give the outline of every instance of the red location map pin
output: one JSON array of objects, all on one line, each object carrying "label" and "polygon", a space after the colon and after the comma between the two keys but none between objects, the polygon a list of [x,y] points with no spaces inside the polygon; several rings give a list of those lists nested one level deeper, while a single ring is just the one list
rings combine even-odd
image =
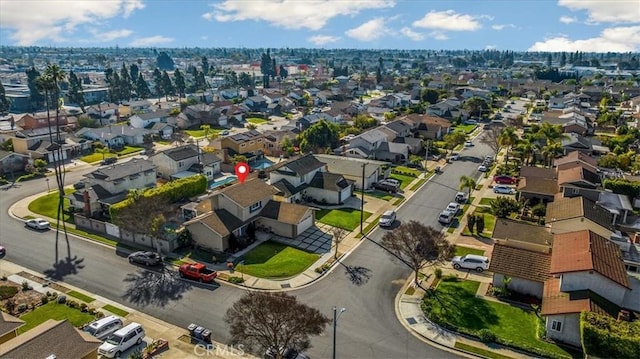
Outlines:
[{"label": "red location map pin", "polygon": [[235,169],[235,173],[240,182],[240,183],[244,183],[248,174],[249,174],[250,170],[250,166],[246,163],[242,162],[240,162],[236,164]]}]

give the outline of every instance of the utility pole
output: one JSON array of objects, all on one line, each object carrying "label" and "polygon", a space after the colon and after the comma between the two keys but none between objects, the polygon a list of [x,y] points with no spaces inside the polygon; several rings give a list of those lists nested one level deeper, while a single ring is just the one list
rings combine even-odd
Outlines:
[{"label": "utility pole", "polygon": [[332,359],[336,359],[336,351],[337,331],[337,322],[340,315],[346,311],[346,308],[341,308],[339,314],[335,305],[333,308],[333,344]]},{"label": "utility pole", "polygon": [[360,217],[360,233],[363,234],[363,230],[364,212],[364,199],[365,179],[365,171],[366,163],[362,163],[362,173],[361,194],[361,205],[360,212],[361,210]]},{"label": "utility pole", "polygon": [[428,165],[429,147],[429,140],[426,140],[426,146],[425,163],[425,170],[428,170]]}]

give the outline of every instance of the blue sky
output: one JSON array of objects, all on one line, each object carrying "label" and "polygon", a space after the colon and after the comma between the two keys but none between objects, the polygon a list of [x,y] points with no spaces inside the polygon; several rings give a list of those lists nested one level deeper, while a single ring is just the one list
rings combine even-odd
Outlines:
[{"label": "blue sky", "polygon": [[640,52],[640,0],[370,0],[74,0],[60,1],[0,0],[0,45],[29,45],[75,47],[231,47],[351,48],[372,49],[490,49],[524,51],[555,51]]}]

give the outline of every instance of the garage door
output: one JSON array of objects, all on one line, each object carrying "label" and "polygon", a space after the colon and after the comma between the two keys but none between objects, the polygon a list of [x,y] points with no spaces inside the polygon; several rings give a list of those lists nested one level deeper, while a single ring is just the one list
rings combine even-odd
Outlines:
[{"label": "garage door", "polygon": [[313,225],[313,215],[310,215],[301,222],[297,227],[297,235],[299,235],[303,232],[309,228]]}]

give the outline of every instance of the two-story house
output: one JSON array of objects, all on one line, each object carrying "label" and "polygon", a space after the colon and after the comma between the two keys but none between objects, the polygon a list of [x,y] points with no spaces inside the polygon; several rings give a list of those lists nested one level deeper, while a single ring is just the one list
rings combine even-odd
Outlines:
[{"label": "two-story house", "polygon": [[97,213],[108,213],[109,206],[126,198],[131,189],[136,189],[151,188],[156,186],[156,165],[148,160],[134,159],[129,161],[101,167],[92,172],[85,174],[85,185],[84,189],[74,192],[66,197],[70,199],[70,207],[77,211],[81,211],[87,215],[91,216]]},{"label": "two-story house", "polygon": [[109,118],[113,116],[117,119],[119,115],[119,105],[112,103],[101,103],[99,104],[90,106],[86,108],[86,112],[90,117],[101,119],[105,118]]},{"label": "two-story house", "polygon": [[388,166],[388,162],[332,155],[320,154],[313,154],[319,161],[325,164],[325,170],[331,173],[342,175],[348,181],[353,183],[354,189],[362,190],[363,186],[365,190],[371,189],[372,185],[377,182],[381,178],[385,178],[389,176],[391,170]]},{"label": "two-story house", "polygon": [[[193,218],[184,223],[185,228],[190,232],[195,243],[199,246],[221,252],[237,246],[232,242],[247,235],[247,227],[252,224],[258,228],[269,228],[271,233],[288,238],[295,238],[314,224],[313,210],[309,207],[297,204],[274,201],[273,196],[278,193],[277,189],[259,179],[251,179],[243,183],[239,183],[218,191],[195,206],[182,206],[186,218]],[[198,208],[200,212],[194,212],[194,208]]]},{"label": "two-story house", "polygon": [[[59,135],[59,141],[57,140],[58,134],[50,134],[48,128],[41,128],[39,129],[25,130],[16,132],[15,137],[11,137],[14,149],[14,152],[29,156],[34,159],[42,158],[49,162],[53,162],[55,158],[66,160],[73,156],[75,145],[67,143],[67,133],[61,131]],[[61,153],[54,148],[61,146]],[[53,137],[54,146],[50,139]]]},{"label": "two-story house", "polygon": [[580,312],[590,311],[616,318],[624,311],[640,312],[640,302],[636,293],[640,288],[640,280],[628,276],[621,258],[619,246],[591,230],[581,230],[554,235],[550,269],[551,278],[545,282],[541,313],[545,317],[547,337],[576,346],[581,347],[580,322]]},{"label": "two-story house", "polygon": [[613,214],[595,202],[585,197],[563,198],[547,204],[545,219],[545,224],[553,234],[572,232],[581,229],[588,229],[606,238],[610,238],[614,230],[614,218]]},{"label": "two-story house", "polygon": [[15,122],[16,126],[26,130],[47,128],[51,127],[54,132],[58,125],[63,129],[68,127],[70,125],[68,121],[67,115],[65,111],[61,111],[60,110],[57,121],[56,118],[55,112],[49,114],[45,113],[41,113],[25,114],[19,119]]},{"label": "two-story house", "polygon": [[298,202],[302,200],[316,201],[320,203],[335,204],[341,204],[353,194],[353,183],[345,179],[342,175],[328,172],[326,164],[320,161],[311,154],[309,154],[288,162],[269,172],[270,178],[270,183],[280,191],[279,195],[282,201],[289,202]]},{"label": "two-story house", "polygon": [[27,155],[21,154],[19,153],[0,150],[0,176],[4,177],[11,180],[14,180],[15,175],[23,173],[26,165],[29,161],[30,157]]},{"label": "two-story house", "polygon": [[451,122],[443,118],[435,116],[419,114],[409,114],[400,118],[404,121],[410,123],[413,128],[413,132],[417,137],[421,137],[427,140],[433,140],[442,139],[444,135],[448,134],[452,125]]},{"label": "two-story house", "polygon": [[259,112],[263,112],[267,110],[268,103],[264,96],[260,95],[255,95],[257,96],[252,96],[247,98],[244,102],[252,111]]},{"label": "two-story house", "polygon": [[159,110],[157,111],[134,114],[129,119],[130,125],[134,128],[147,128],[152,124],[162,122],[166,122],[166,120],[169,116],[169,111],[165,110]]},{"label": "two-story house", "polygon": [[200,126],[206,124],[214,126],[227,126],[227,117],[222,117],[220,111],[220,110],[206,104],[197,104],[188,106],[176,117],[176,125],[180,128],[184,129],[193,128],[200,128]]},{"label": "two-story house", "polygon": [[264,140],[264,134],[256,130],[252,130],[224,137],[220,140],[220,146],[224,154],[224,162],[228,163],[234,155],[242,155],[246,157],[248,161],[251,161],[262,156],[264,152],[265,141]]},{"label": "two-story house", "polygon": [[220,171],[221,159],[211,153],[203,152],[195,145],[186,145],[158,152],[153,155],[148,159],[157,167],[157,175],[162,178],[169,179],[175,179],[203,173],[210,182]]}]

